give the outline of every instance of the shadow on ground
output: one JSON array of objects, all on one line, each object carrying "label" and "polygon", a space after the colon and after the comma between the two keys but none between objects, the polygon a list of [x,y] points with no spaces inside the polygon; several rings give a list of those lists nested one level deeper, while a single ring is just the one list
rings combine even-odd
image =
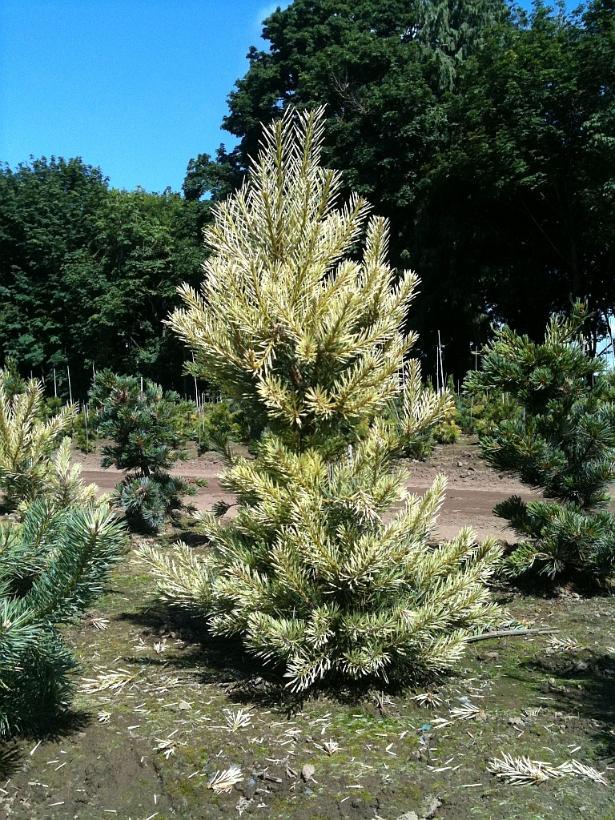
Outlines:
[{"label": "shadow on ground", "polygon": [[600,751],[607,757],[615,757],[615,655],[595,653],[588,649],[571,655],[546,656],[525,664],[529,670],[539,672],[547,677],[547,682],[542,685],[544,691],[554,698],[561,711],[578,715],[582,719],[590,721],[595,728],[594,734],[600,745]]},{"label": "shadow on ground", "polygon": [[[150,637],[168,635],[178,638],[186,644],[186,651],[173,654],[166,653],[164,658],[146,658],[136,655],[124,656],[125,663],[159,668],[172,666],[179,670],[193,670],[199,683],[220,685],[230,701],[242,705],[257,705],[264,708],[277,707],[290,717],[302,710],[306,700],[323,696],[345,706],[376,704],[376,711],[385,712],[380,705],[384,683],[377,679],[366,679],[349,684],[347,680],[330,676],[324,683],[312,686],[308,694],[292,692],[285,684],[282,669],[264,666],[258,659],[247,654],[240,640],[216,637],[209,634],[201,621],[181,610],[156,602],[153,606],[134,612],[120,614],[118,619],[138,626]],[[401,687],[390,681],[386,687],[387,695],[397,697],[416,687],[432,687],[440,682],[435,678],[418,678]],[[445,679],[451,685],[458,677],[454,671],[449,671]]]},{"label": "shadow on ground", "polygon": [[91,723],[91,716],[89,712],[70,710],[55,715],[51,715],[32,724],[26,731],[19,733],[8,739],[0,742],[0,780],[6,780],[18,769],[25,755],[25,744],[30,743],[34,744],[57,741],[71,736],[84,730]]}]

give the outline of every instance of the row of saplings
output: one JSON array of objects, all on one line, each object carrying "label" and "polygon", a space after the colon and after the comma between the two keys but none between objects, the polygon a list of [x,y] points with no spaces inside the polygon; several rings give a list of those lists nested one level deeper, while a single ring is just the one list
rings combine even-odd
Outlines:
[{"label": "row of saplings", "polygon": [[[194,354],[196,373],[216,385],[260,433],[248,459],[229,452],[222,484],[238,498],[238,513],[228,522],[212,513],[200,521],[209,541],[207,548],[140,549],[168,601],[204,614],[210,634],[240,638],[246,651],[278,670],[291,690],[304,690],[323,680],[411,683],[420,676],[440,674],[458,662],[469,637],[501,627],[505,617],[491,599],[487,581],[498,570],[545,579],[573,578],[607,587],[615,558],[615,519],[607,509],[606,486],[614,478],[615,410],[613,383],[579,342],[584,311],[577,306],[568,319],[553,318],[541,345],[501,328],[485,351],[482,370],[468,377],[467,390],[505,392],[517,410],[483,435],[481,442],[487,460],[543,491],[545,499],[526,503],[516,497],[497,507],[521,535],[519,546],[504,560],[497,542],[478,543],[468,528],[443,545],[432,541],[434,522],[444,496],[445,479],[440,476],[423,496],[408,495],[398,458],[410,440],[449,414],[452,398],[423,387],[416,363],[408,355],[415,339],[401,330],[417,280],[411,272],[397,275],[387,265],[387,227],[358,196],[339,204],[340,175],[320,167],[321,113],[289,114],[264,131],[263,146],[246,185],[220,206],[206,237],[209,250],[202,293],[182,289],[184,305],[168,321]],[[81,615],[102,590],[106,575],[126,550],[127,539],[119,508],[147,519],[139,504],[157,483],[162,494],[180,496],[184,487],[165,483],[180,440],[170,403],[155,385],[103,374],[96,386],[102,423],[113,440],[103,457],[132,472],[109,503],[84,484],[70,461],[70,441],[62,437],[75,411],[70,406],[45,422],[38,418],[43,391],[35,381],[14,388],[6,371],[0,377],[0,479],[5,504],[15,512],[0,527],[0,732],[4,735],[28,729],[68,704],[73,660],[57,627]]]}]

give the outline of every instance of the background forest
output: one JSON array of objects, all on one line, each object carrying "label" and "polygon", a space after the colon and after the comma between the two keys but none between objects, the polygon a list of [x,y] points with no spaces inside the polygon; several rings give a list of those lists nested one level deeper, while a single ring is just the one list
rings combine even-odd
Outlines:
[{"label": "background forest", "polygon": [[232,151],[221,147],[215,159],[203,153],[189,160],[182,193],[167,190],[160,194],[112,189],[102,170],[87,165],[87,158],[32,158],[20,167],[0,169],[0,357],[15,356],[22,372],[51,380],[54,367],[60,393],[66,393],[65,366],[70,364],[74,397],[85,396],[94,368],[155,377],[157,382],[188,392],[179,375],[185,354],[178,340],[160,324],[177,302],[176,285],[200,281],[201,232],[210,222],[211,203],[223,199],[241,183],[258,144],[259,122],[270,120],[291,104],[300,108],[326,104],[324,163],[343,171],[344,188],[362,193],[391,224],[391,261],[394,267],[413,267],[421,276],[421,291],[411,315],[426,373],[434,372],[437,331],[441,331],[446,371],[460,379],[473,361],[471,350],[488,340],[492,324],[503,322],[538,339],[551,312],[567,308],[577,297],[586,300],[593,318],[588,331],[590,347],[597,354],[609,342],[608,321],[615,303],[615,223],[612,217],[615,196],[614,5],[612,0],[593,0],[571,15],[538,3],[529,14],[501,0],[352,0],[295,0],[287,9],[275,11],[264,23],[265,50],[250,49],[248,70],[230,94],[224,126],[238,141]]}]

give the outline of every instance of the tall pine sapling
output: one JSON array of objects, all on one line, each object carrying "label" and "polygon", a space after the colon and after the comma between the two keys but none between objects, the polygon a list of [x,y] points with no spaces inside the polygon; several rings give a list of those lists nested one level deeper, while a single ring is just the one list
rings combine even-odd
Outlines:
[{"label": "tall pine sapling", "polygon": [[[387,264],[388,225],[384,219],[368,217],[369,205],[356,195],[341,203],[341,175],[320,166],[324,114],[291,112],[265,130],[261,149],[245,186],[215,209],[215,220],[205,233],[209,250],[201,294],[183,287],[184,306],[169,321],[195,354],[195,369],[264,429],[253,460],[232,457],[222,485],[239,497],[239,514],[227,524],[210,514],[202,520],[212,548],[201,555],[180,544],[173,554],[145,548],[141,553],[157,575],[161,592],[172,601],[205,612],[213,634],[239,636],[248,651],[284,672],[292,689],[303,690],[322,678],[404,680],[452,666],[463,652],[467,637],[498,619],[485,584],[500,553],[492,541],[478,546],[468,529],[441,547],[431,544],[435,517],[444,497],[445,479],[440,476],[422,498],[405,491],[406,474],[393,463],[405,437],[411,436],[447,415],[451,397],[423,389],[417,362],[404,360],[416,339],[402,330],[407,306],[418,282],[412,272],[397,276]],[[401,396],[402,424],[388,422],[388,409]],[[399,502],[402,510],[391,517],[391,506]]]},{"label": "tall pine sapling", "polygon": [[514,575],[533,572],[549,579],[575,577],[605,583],[615,566],[615,517],[606,509],[608,484],[615,479],[615,404],[611,385],[612,377],[606,374],[603,362],[586,354],[580,334],[585,315],[583,305],[577,304],[569,318],[551,317],[542,345],[505,327],[499,330],[484,352],[482,370],[470,374],[467,381],[469,391],[506,391],[520,410],[507,419],[501,419],[479,438],[487,461],[500,469],[516,473],[523,482],[542,490],[547,499],[527,502],[516,496],[496,506],[496,513],[509,521],[523,539],[507,561]]},{"label": "tall pine sapling", "polygon": [[168,470],[183,454],[181,447],[185,440],[179,394],[164,390],[152,381],[130,376],[120,376],[108,371],[101,371],[97,375],[90,394],[90,405],[97,413],[97,433],[112,440],[102,448],[102,467],[114,466],[129,473],[116,489],[116,499],[126,515],[128,523],[137,530],[156,531],[161,527],[169,513],[182,507],[182,495],[189,492],[189,486],[181,479],[170,475]]}]

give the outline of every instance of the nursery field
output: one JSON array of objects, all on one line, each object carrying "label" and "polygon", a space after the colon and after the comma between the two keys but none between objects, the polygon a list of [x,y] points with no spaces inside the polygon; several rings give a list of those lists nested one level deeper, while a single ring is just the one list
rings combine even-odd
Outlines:
[{"label": "nursery field", "polygon": [[[549,598],[522,594],[513,588],[499,587],[495,594],[510,616],[530,627],[551,631],[526,637],[473,642],[461,665],[439,685],[399,692],[316,690],[303,699],[291,696],[228,642],[205,641],[199,625],[156,604],[146,570],[131,558],[114,571],[109,590],[81,624],[66,631],[80,663],[77,693],[67,720],[42,739],[21,739],[4,755],[0,785],[0,816],[14,818],[195,818],[249,816],[308,818],[355,817],[414,820],[421,818],[615,818],[612,785],[615,779],[615,611],[608,597],[583,597],[569,589]],[[482,536],[512,537],[490,511],[494,503],[522,487],[478,461],[478,447],[467,441],[438,448],[427,463],[411,463],[411,486],[419,491],[439,470],[449,474],[449,494],[440,519],[438,536],[447,537],[464,524],[472,523]],[[581,776],[561,773],[538,784],[513,785],[487,770],[490,761],[504,753],[558,766],[573,759],[602,773],[607,786],[594,771]],[[216,477],[222,465],[216,456],[186,461],[177,472],[209,481],[194,500],[203,509],[222,496]],[[156,539],[166,544],[181,536],[196,549],[207,549],[187,518],[180,527]],[[83,458],[86,479],[112,487],[118,476],[99,469],[97,456]],[[214,776],[239,766],[226,792]],[[149,539],[133,536],[134,546]]]},{"label": "nursery field", "polygon": [[[0,757],[0,820],[158,820],[216,818],[415,820],[615,820],[615,292],[612,287],[613,71],[613,0],[589,0],[576,10],[503,0],[356,1],[292,0],[265,18],[262,37],[269,50],[250,47],[248,72],[231,90],[224,124],[237,143],[190,159],[181,193],[116,190],[98,167],[53,155],[0,170]],[[147,20],[159,34],[185,18],[175,13],[163,24]],[[165,72],[165,100],[175,95]],[[186,73],[185,60],[166,61]]]}]

